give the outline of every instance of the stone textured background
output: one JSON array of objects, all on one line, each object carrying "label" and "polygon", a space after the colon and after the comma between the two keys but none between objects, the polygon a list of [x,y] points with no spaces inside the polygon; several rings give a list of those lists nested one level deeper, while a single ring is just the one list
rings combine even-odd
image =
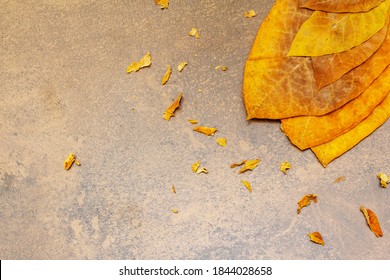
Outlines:
[{"label": "stone textured background", "polygon": [[[172,0],[168,10],[162,10],[151,0],[104,0],[100,1],[62,0],[0,0],[0,251],[0,259],[390,259],[390,233],[389,189],[379,188],[376,172],[390,173],[389,121],[351,151],[324,168],[310,151],[301,152],[290,143],[280,130],[278,121],[247,121],[241,95],[244,64],[259,26],[274,2],[270,0],[224,1],[184,1]],[[362,204],[375,211],[381,222],[385,237],[377,239],[369,229],[358,207]],[[262,161],[254,171],[241,174],[229,167],[232,162],[260,157]],[[130,62],[139,60],[149,50],[152,56],[152,66],[126,76],[125,71]],[[180,92],[184,92],[180,108],[169,122],[162,119],[162,113]],[[198,119],[200,125],[214,126],[219,129],[213,138],[195,132],[187,119]],[[296,214],[297,203],[305,193],[318,193],[318,203],[303,209],[300,215]],[[83,165],[65,172],[62,162],[70,152],[76,153]],[[326,243],[324,247],[310,242],[306,233],[320,230]],[[193,174],[190,165],[198,160],[209,170],[209,174]],[[174,67],[171,79],[164,87],[159,83],[169,63]],[[279,163],[286,160],[292,163],[292,169],[285,175],[279,171]],[[228,144],[224,149],[215,143],[216,137],[227,137]],[[199,29],[200,40],[187,35],[192,26]],[[254,192],[250,194],[241,184],[242,179],[250,181]],[[242,15],[251,8],[258,12],[256,17],[248,19]],[[181,74],[175,69],[181,61],[187,61],[188,65]],[[228,65],[227,72],[214,70],[216,65]],[[346,176],[346,181],[335,184],[334,180],[340,176]],[[173,183],[178,191],[176,195],[170,191]],[[178,208],[179,214],[172,214],[171,208]]]}]

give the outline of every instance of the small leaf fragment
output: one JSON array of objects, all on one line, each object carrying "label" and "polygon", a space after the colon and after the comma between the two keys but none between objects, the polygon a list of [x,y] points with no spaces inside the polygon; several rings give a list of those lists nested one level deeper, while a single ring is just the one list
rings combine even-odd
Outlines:
[{"label": "small leaf fragment", "polygon": [[174,185],[172,185],[172,191],[175,195],[176,193],[176,189]]},{"label": "small leaf fragment", "polygon": [[155,0],[155,3],[160,6],[161,9],[168,9],[169,4],[169,0]]},{"label": "small leaf fragment", "polygon": [[309,236],[311,241],[315,243],[320,244],[321,244],[323,247],[325,243],[324,242],[322,236],[319,232],[311,232],[313,233],[309,233],[308,236]]},{"label": "small leaf fragment", "polygon": [[198,160],[196,163],[192,164],[191,168],[192,166],[192,171],[195,172],[197,171],[200,165],[200,163]]},{"label": "small leaf fragment", "polygon": [[387,184],[390,183],[390,177],[387,175],[383,173],[379,173],[378,172],[377,177],[380,181],[380,183],[383,188],[387,188]]},{"label": "small leaf fragment", "polygon": [[234,168],[240,166],[244,164],[245,164],[246,160],[243,160],[239,163],[235,163],[231,164],[231,166],[229,167]]},{"label": "small leaf fragment", "polygon": [[171,209],[171,210],[174,214],[178,214],[179,212],[179,210],[177,209]]},{"label": "small leaf fragment", "polygon": [[282,162],[280,165],[280,170],[285,174],[287,174],[287,170],[291,168],[291,164],[288,162]]},{"label": "small leaf fragment", "polygon": [[[76,158],[75,154],[71,153],[70,153],[66,160],[64,162],[64,166],[66,170],[69,170],[73,164],[74,163],[76,163],[78,165],[80,165],[80,163]],[[76,162],[77,160],[77,163]]]},{"label": "small leaf fragment", "polygon": [[382,237],[383,235],[379,222],[379,220],[376,215],[373,211],[367,208],[366,208],[362,205],[361,204],[360,209],[361,211],[364,215],[366,219],[368,225],[370,229],[376,236],[377,237]]},{"label": "small leaf fragment", "polygon": [[178,71],[181,72],[182,72],[182,71],[185,67],[186,65],[187,67],[188,63],[184,61],[185,62],[181,62],[178,66]]},{"label": "small leaf fragment", "polygon": [[197,169],[196,173],[198,174],[203,173],[208,174],[208,170],[205,168],[203,167],[201,167]]},{"label": "small leaf fragment", "polygon": [[172,70],[171,65],[168,65],[166,72],[163,77],[161,83],[163,85],[169,80]]},{"label": "small leaf fragment", "polygon": [[151,56],[149,51],[139,62],[132,62],[127,68],[127,74],[128,74],[134,71],[135,72],[136,72],[140,69],[144,67],[147,67],[151,65]]},{"label": "small leaf fragment", "polygon": [[198,39],[200,38],[198,37],[200,37],[197,29],[196,28],[192,28],[190,32],[189,30],[189,34],[188,32],[189,35]]},{"label": "small leaf fragment", "polygon": [[256,14],[254,10],[252,10],[254,9],[250,10],[244,13],[244,15],[246,18],[250,18],[256,16]]},{"label": "small leaf fragment", "polygon": [[216,70],[221,69],[221,71],[225,71],[229,68],[226,66],[218,65],[220,66],[216,66],[215,69]]},{"label": "small leaf fragment", "polygon": [[197,120],[193,119],[189,119],[188,122],[192,124],[196,124],[199,122]]},{"label": "small leaf fragment", "polygon": [[249,182],[245,180],[241,180],[241,181],[244,185],[249,191],[250,192],[252,193],[252,188]]},{"label": "small leaf fragment", "polygon": [[216,128],[202,126],[198,126],[193,128],[194,131],[202,133],[208,136],[213,136],[214,134],[217,130]]},{"label": "small leaf fragment", "polygon": [[298,202],[298,206],[297,213],[300,214],[302,208],[307,206],[310,205],[311,201],[314,201],[312,202],[317,203],[317,194],[308,194],[304,196],[303,196],[301,200]]},{"label": "small leaf fragment", "polygon": [[338,183],[346,180],[346,177],[345,176],[341,176],[337,178],[334,180],[334,183]]},{"label": "small leaf fragment", "polygon": [[257,167],[257,166],[260,162],[260,159],[255,159],[253,160],[249,160],[245,161],[244,166],[239,172],[240,173],[242,173],[248,170],[252,170]]},{"label": "small leaf fragment", "polygon": [[225,147],[227,143],[227,142],[226,138],[217,138],[216,141],[219,145]]},{"label": "small leaf fragment", "polygon": [[180,93],[177,98],[166,110],[163,115],[163,117],[164,119],[169,121],[171,117],[175,116],[174,115],[175,110],[179,107],[182,96],[182,93]]}]

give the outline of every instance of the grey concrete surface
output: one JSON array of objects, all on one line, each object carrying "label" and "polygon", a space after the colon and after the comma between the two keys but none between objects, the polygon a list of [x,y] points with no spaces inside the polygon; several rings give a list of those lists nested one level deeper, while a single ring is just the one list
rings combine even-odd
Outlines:
[{"label": "grey concrete surface", "polygon": [[[0,259],[390,259],[390,232],[389,189],[379,188],[376,172],[390,173],[389,121],[351,151],[324,168],[310,151],[298,151],[281,132],[277,121],[247,121],[241,95],[243,67],[258,28],[273,4],[272,0],[222,1],[184,1],[172,0],[168,10],[160,10],[152,0],[40,0],[34,1],[0,0],[0,155]],[[378,239],[369,229],[358,207],[362,204],[376,211],[385,235]],[[262,161],[254,171],[241,174],[229,167],[232,162],[259,157]],[[150,50],[152,57],[152,66],[126,76],[125,71],[130,62],[138,60]],[[218,130],[213,138],[193,132],[187,119],[197,119],[200,125],[215,126]],[[162,119],[163,110],[175,99],[179,92],[184,92],[180,108],[169,122]],[[297,202],[305,193],[318,193],[318,203],[303,209],[300,215],[296,214]],[[64,171],[63,162],[70,152],[76,153],[82,165]],[[306,235],[313,231],[321,231],[325,241],[325,247],[312,243]],[[169,63],[174,67],[171,79],[164,87],[159,83]],[[196,174],[191,171],[191,164],[197,161],[209,170],[209,174]],[[293,165],[286,176],[279,170],[279,163],[286,160]],[[198,40],[186,34],[193,27],[198,28],[200,36]],[[254,191],[250,194],[240,182],[244,179],[251,182]],[[243,12],[253,8],[258,16],[244,19]],[[227,137],[227,147],[217,146],[216,137]],[[181,61],[187,61],[188,65],[181,74],[175,69]],[[217,65],[229,66],[226,72],[214,70]],[[337,184],[333,180],[344,175],[346,180]],[[179,214],[172,213],[171,208],[178,208]],[[178,193],[170,192],[174,184]]]}]

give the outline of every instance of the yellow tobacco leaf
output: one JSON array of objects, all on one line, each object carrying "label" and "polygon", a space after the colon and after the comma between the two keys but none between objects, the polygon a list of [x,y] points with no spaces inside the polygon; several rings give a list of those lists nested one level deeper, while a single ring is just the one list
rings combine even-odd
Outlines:
[{"label": "yellow tobacco leaf", "polygon": [[163,77],[161,82],[163,86],[169,79],[172,71],[172,69],[170,65],[168,65],[166,72]]},{"label": "yellow tobacco leaf", "polygon": [[200,165],[200,162],[199,161],[195,162],[194,164],[192,164],[191,168],[192,166],[192,171],[195,172],[197,171]]},{"label": "yellow tobacco leaf", "polygon": [[174,116],[174,114],[175,110],[179,107],[182,96],[182,93],[180,93],[177,98],[166,110],[163,115],[163,117],[164,119],[169,121],[172,116]]},{"label": "yellow tobacco leaf", "polygon": [[291,168],[291,164],[288,162],[282,162],[280,165],[280,170],[285,174],[287,174],[287,170]]},{"label": "yellow tobacco leaf", "polygon": [[227,142],[226,138],[220,138],[216,139],[216,142],[221,146],[225,147],[227,143]]},{"label": "yellow tobacco leaf", "polygon": [[298,206],[297,213],[300,214],[302,208],[307,206],[310,205],[311,201],[314,201],[312,202],[317,203],[317,194],[308,194],[304,196],[303,196],[299,202],[298,201]]},{"label": "yellow tobacco leaf", "polygon": [[315,11],[311,17],[303,24],[295,37],[288,54],[290,56],[318,56],[346,51],[361,44],[367,40],[377,32],[384,27],[387,17],[390,0],[386,0],[376,7],[367,12],[357,13],[328,13],[320,11]]},{"label": "yellow tobacco leaf", "polygon": [[230,168],[231,167],[232,168],[236,168],[234,167],[240,166],[244,164],[245,164],[246,160],[243,160],[239,163],[235,163],[231,164]]},{"label": "yellow tobacco leaf", "polygon": [[373,132],[385,122],[390,116],[390,95],[387,96],[373,111],[368,117],[361,122],[355,127],[347,132],[328,142],[318,146],[310,148],[325,168],[331,161],[340,156],[352,148],[356,145],[362,140]]},{"label": "yellow tobacco leaf", "polygon": [[243,167],[242,168],[239,172],[240,173],[242,173],[248,170],[252,170],[257,167],[260,162],[260,159],[256,159],[252,160],[246,160]]},{"label": "yellow tobacco leaf", "polygon": [[256,14],[254,10],[250,10],[246,12],[245,11],[244,15],[246,18],[250,18],[256,16]]},{"label": "yellow tobacco leaf", "polygon": [[380,181],[380,183],[383,188],[387,188],[387,184],[390,183],[390,177],[387,175],[383,173],[379,173],[378,172],[377,177]]},{"label": "yellow tobacco leaf", "polygon": [[202,126],[198,126],[193,128],[194,131],[202,133],[208,136],[213,136],[214,134],[217,130],[216,128]]},{"label": "yellow tobacco leaf", "polygon": [[346,177],[345,176],[341,176],[337,178],[334,180],[334,183],[338,183],[346,180]]},{"label": "yellow tobacco leaf", "polygon": [[376,236],[377,237],[382,237],[383,235],[379,222],[379,220],[376,215],[373,211],[367,208],[366,209],[363,205],[359,207],[361,211],[364,215],[366,219],[368,225],[370,229]]},{"label": "yellow tobacco leaf", "polygon": [[135,72],[144,67],[147,67],[151,65],[151,56],[149,52],[138,62],[132,62],[127,68],[127,74],[128,74],[134,71]]},{"label": "yellow tobacco leaf", "polygon": [[66,160],[64,162],[64,166],[66,170],[69,170],[73,164],[74,162],[75,164],[76,158],[75,154],[71,153],[70,153]]},{"label": "yellow tobacco leaf", "polygon": [[171,209],[171,210],[174,214],[178,214],[179,212],[179,210],[177,209]]},{"label": "yellow tobacco leaf", "polygon": [[314,75],[318,89],[319,89],[337,80],[350,70],[358,66],[368,59],[381,45],[386,37],[388,26],[388,19],[385,26],[368,40],[350,50],[344,52],[325,55],[323,56],[312,57]]},{"label": "yellow tobacco leaf", "polygon": [[176,193],[176,189],[174,185],[172,185],[172,191],[175,195]]},{"label": "yellow tobacco leaf", "polygon": [[221,69],[221,71],[225,71],[229,68],[226,66],[219,65],[215,67],[215,70]]},{"label": "yellow tobacco leaf", "polygon": [[313,233],[309,233],[308,236],[309,236],[311,241],[313,242],[324,246],[325,243],[324,242],[322,236],[319,232],[311,232]]},{"label": "yellow tobacco leaf", "polygon": [[323,0],[308,0],[301,6],[307,8],[314,10],[319,10],[329,12],[361,12],[368,11],[375,7],[379,5],[383,0],[335,0],[331,1]]},{"label": "yellow tobacco leaf", "polygon": [[184,61],[180,63],[178,67],[177,65],[177,70],[179,70],[179,72],[183,71],[184,67],[185,67],[189,64],[188,63]]},{"label": "yellow tobacco leaf", "polygon": [[198,174],[203,173],[207,174],[208,172],[208,170],[206,168],[202,167],[201,167],[197,169],[196,173]]},{"label": "yellow tobacco leaf", "polygon": [[322,116],[304,116],[285,119],[282,120],[282,130],[289,138],[292,143],[302,150],[320,145],[330,141],[351,129],[357,125],[371,113],[374,109],[387,95],[389,91],[390,77],[390,67],[387,67],[383,73],[360,95],[340,108]]},{"label": "yellow tobacco leaf", "polygon": [[199,39],[200,35],[198,34],[198,30],[196,28],[192,28],[190,32],[189,30],[189,34],[188,32],[189,35],[194,37],[198,39]]},{"label": "yellow tobacco leaf", "polygon": [[252,192],[252,188],[249,182],[244,180],[241,180],[241,181],[244,185],[249,191],[250,192]]},{"label": "yellow tobacco leaf", "polygon": [[196,124],[199,122],[197,120],[191,119],[187,121],[192,124]]},{"label": "yellow tobacco leaf", "polygon": [[169,5],[169,0],[155,0],[155,3],[160,6],[161,9],[167,9]]}]

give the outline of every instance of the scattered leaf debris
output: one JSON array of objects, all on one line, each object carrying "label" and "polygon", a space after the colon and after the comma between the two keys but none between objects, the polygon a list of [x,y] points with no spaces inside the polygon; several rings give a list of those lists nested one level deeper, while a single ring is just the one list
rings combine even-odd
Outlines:
[{"label": "scattered leaf debris", "polygon": [[364,215],[366,219],[368,225],[370,229],[376,236],[377,237],[382,237],[383,235],[379,222],[379,220],[376,215],[373,211],[367,208],[366,208],[362,205],[361,204],[360,209],[361,211]]},{"label": "scattered leaf debris", "polygon": [[175,195],[176,193],[176,189],[174,185],[172,185],[172,191]]},{"label": "scattered leaf debris", "polygon": [[79,166],[82,164],[77,160],[75,153],[74,155],[74,153],[70,153],[66,160],[64,162],[64,167],[67,171],[68,170],[72,167],[73,163],[74,163]]},{"label": "scattered leaf debris", "polygon": [[188,34],[193,37],[197,38],[198,40],[200,37],[200,36],[197,29],[196,28],[192,28],[189,32]]},{"label": "scattered leaf debris", "polygon": [[247,18],[255,17],[256,15],[255,11],[253,10],[254,9],[250,10],[244,13],[244,16]]},{"label": "scattered leaf debris", "polygon": [[132,62],[127,68],[127,74],[131,73],[132,72],[137,72],[139,69],[150,66],[151,64],[151,55],[149,51],[139,62]]},{"label": "scattered leaf debris", "polygon": [[225,147],[227,143],[227,139],[225,138],[217,138],[216,141],[220,146]]},{"label": "scattered leaf debris", "polygon": [[314,201],[312,202],[317,203],[317,194],[308,194],[304,196],[303,196],[301,200],[298,202],[298,206],[297,213],[300,214],[302,208],[307,206],[310,205],[311,201]]},{"label": "scattered leaf debris", "polygon": [[200,161],[195,162],[194,165],[193,163],[191,167],[193,172],[198,174],[203,173],[207,174],[208,172],[208,170],[206,168],[202,167],[200,167]]},{"label": "scattered leaf debris", "polygon": [[213,136],[214,134],[217,130],[216,128],[210,127],[201,126],[197,126],[193,128],[193,132],[194,131],[205,134],[205,135],[209,136]]},{"label": "scattered leaf debris", "polygon": [[225,71],[229,68],[226,66],[218,65],[220,66],[216,66],[215,69],[216,70],[221,69],[221,71]]},{"label": "scattered leaf debris", "polygon": [[169,0],[155,0],[155,3],[160,6],[161,9],[168,9],[169,4]]},{"label": "scattered leaf debris", "polygon": [[379,173],[378,172],[377,177],[380,181],[380,183],[383,188],[387,188],[387,184],[389,184],[390,182],[390,177],[387,175],[383,173]]},{"label": "scattered leaf debris", "polygon": [[166,110],[163,115],[163,117],[164,119],[169,121],[171,117],[175,116],[174,115],[175,110],[179,107],[182,96],[183,93],[180,93],[177,98]]},{"label": "scattered leaf debris", "polygon": [[252,188],[249,182],[245,180],[241,180],[241,181],[244,185],[249,191],[250,192],[252,193]]},{"label": "scattered leaf debris", "polygon": [[311,241],[315,243],[319,244],[323,246],[325,245],[324,241],[321,234],[318,232],[311,232],[313,233],[309,233],[308,236],[309,236]]},{"label": "scattered leaf debris", "polygon": [[188,63],[184,61],[182,62],[178,65],[178,71],[181,72],[182,72],[182,71],[188,64]]},{"label": "scattered leaf debris", "polygon": [[337,178],[334,180],[334,183],[338,183],[346,180],[346,177],[345,176],[341,176]]},{"label": "scattered leaf debris", "polygon": [[175,208],[170,210],[175,214],[178,214],[179,212],[179,210]]},{"label": "scattered leaf debris", "polygon": [[171,65],[168,65],[166,72],[163,77],[161,83],[163,85],[169,80],[172,70]]},{"label": "scattered leaf debris", "polygon": [[287,170],[291,168],[291,164],[288,162],[282,162],[280,165],[280,170],[285,174],[287,174]]},{"label": "scattered leaf debris", "polygon": [[197,120],[193,119],[189,119],[188,122],[192,124],[196,124],[199,122]]}]

